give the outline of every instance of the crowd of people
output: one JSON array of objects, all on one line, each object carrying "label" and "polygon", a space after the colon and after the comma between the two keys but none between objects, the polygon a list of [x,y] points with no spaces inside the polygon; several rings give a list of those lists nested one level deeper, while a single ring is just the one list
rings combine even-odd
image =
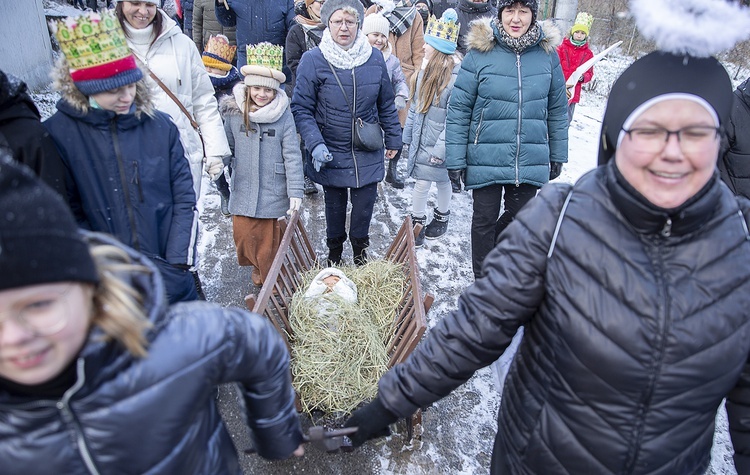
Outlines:
[{"label": "crowd of people", "polygon": [[[747,80],[734,93],[724,67],[710,55],[666,46],[634,62],[613,85],[602,124],[599,167],[572,185],[544,186],[558,177],[568,159],[568,131],[583,85],[593,78],[589,37],[594,17],[581,11],[565,35],[553,22],[538,20],[538,0],[459,1],[439,7],[428,0],[183,0],[176,20],[159,0],[116,0],[114,7],[65,19],[52,27],[62,53],[51,75],[60,97],[55,114],[43,122],[22,82],[0,71],[0,379],[0,404],[9,415],[0,444],[3,461],[31,473],[42,456],[56,469],[108,472],[126,462],[135,471],[239,473],[237,457],[215,406],[214,386],[228,382],[240,383],[258,454],[273,459],[304,455],[285,345],[271,325],[259,316],[206,303],[197,271],[198,208],[204,172],[219,191],[223,215],[231,216],[238,265],[253,267],[252,284],[263,286],[286,227],[286,217],[302,209],[305,197],[323,190],[328,265],[341,265],[347,239],[356,265],[366,264],[378,182],[405,188],[397,166],[402,153],[407,157],[406,175],[414,181],[409,216],[423,230],[415,236],[416,247],[448,233],[452,195],[466,188],[472,195],[471,258],[474,282],[407,360],[382,377],[377,398],[351,416],[355,445],[389,433],[388,425],[448,394],[477,370],[497,360],[521,326],[526,332],[504,386],[491,473],[698,473],[707,467],[716,408],[726,397],[738,471],[750,470],[750,369],[746,368],[750,351],[750,164],[750,92]],[[724,3],[714,7],[750,25],[748,9]],[[426,205],[433,182],[438,194],[430,222]],[[146,434],[137,429],[147,421],[161,428]],[[685,7],[685,18],[701,13]]]}]

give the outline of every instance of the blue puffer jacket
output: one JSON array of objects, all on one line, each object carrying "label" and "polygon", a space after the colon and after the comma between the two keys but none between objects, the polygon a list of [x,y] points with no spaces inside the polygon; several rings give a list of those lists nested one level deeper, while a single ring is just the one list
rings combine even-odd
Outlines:
[{"label": "blue puffer jacket", "polygon": [[[305,172],[310,178],[324,186],[357,188],[383,180],[384,174],[384,150],[370,151],[355,149],[352,140],[353,117],[352,112],[321,49],[317,47],[303,54],[297,72],[297,80],[294,90],[291,107],[299,131],[307,149],[311,151],[320,144],[325,144],[333,156],[333,160],[316,172],[311,162],[309,154],[305,162]],[[379,122],[385,134],[385,148],[396,151],[402,147],[401,129],[394,103],[395,97],[383,56],[379,51],[373,48],[373,53],[364,64],[348,70],[334,68],[351,104],[356,104],[357,116],[368,122]]]},{"label": "blue puffer jacket", "polygon": [[[230,10],[226,8],[221,0],[215,0],[215,16],[223,27],[236,27],[237,53],[237,65],[246,65],[246,46],[263,42],[284,46],[288,32],[295,23],[294,0],[227,0]],[[288,78],[292,78],[285,65],[285,73]]]},{"label": "blue puffer jacket", "polygon": [[[124,248],[133,260],[151,270],[149,274],[129,272],[123,275],[147,302],[146,314],[154,326],[147,334],[148,356],[137,359],[118,343],[104,340],[101,330],[94,327],[75,362],[77,373],[76,382],[61,399],[32,399],[12,394],[0,385],[0,473],[99,474],[187,474],[238,475],[242,473],[234,446],[218,411],[215,397],[218,384],[238,382],[248,409],[248,420],[257,452],[266,458],[279,459],[290,456],[302,440],[290,376],[288,351],[278,333],[266,319],[256,314],[202,302],[181,303],[168,307],[163,297],[163,283],[152,263],[131,249]],[[112,238],[99,234],[89,234],[92,244],[120,245]]]},{"label": "blue puffer jacket", "polygon": [[446,124],[446,164],[448,169],[466,169],[466,189],[473,189],[495,184],[513,184],[526,183],[540,187],[549,180],[549,162],[567,162],[568,144],[567,101],[565,90],[565,82],[556,48],[562,38],[558,29],[547,22],[540,22],[542,32],[538,41],[518,55],[503,42],[494,21],[484,19],[474,22],[468,36],[469,50],[463,62],[450,101]]},{"label": "blue puffer jacket", "polygon": [[181,5],[183,13],[183,22],[184,26],[183,30],[185,34],[192,38],[193,20],[193,16],[194,0],[181,0]]},{"label": "blue puffer jacket", "polygon": [[70,174],[68,201],[81,227],[110,234],[156,261],[167,280],[167,288],[173,301],[190,292],[185,286],[194,285],[186,271],[173,268],[172,264],[192,266],[194,262],[197,227],[196,199],[190,169],[179,139],[179,132],[167,114],[154,110],[151,106],[146,87],[142,82],[137,85],[135,113],[117,115],[113,112],[89,107],[88,101],[73,84],[67,71],[58,69],[57,81],[63,98],[57,104],[58,111],[43,123],[58,146],[61,156]]}]

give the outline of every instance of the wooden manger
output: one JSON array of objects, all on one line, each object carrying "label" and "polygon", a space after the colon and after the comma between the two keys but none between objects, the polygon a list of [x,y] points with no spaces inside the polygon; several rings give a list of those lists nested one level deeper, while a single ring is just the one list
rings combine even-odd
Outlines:
[{"label": "wooden manger", "polygon": [[[292,332],[289,322],[289,308],[292,297],[303,284],[301,274],[318,265],[317,259],[298,212],[293,212],[266,280],[258,294],[251,294],[245,297],[246,304],[251,311],[265,316],[283,337],[291,352],[290,339]],[[426,329],[426,313],[432,305],[434,299],[431,294],[423,294],[420,282],[414,244],[414,237],[422,227],[413,228],[411,218],[407,216],[393,241],[386,251],[384,258],[392,262],[402,264],[408,279],[403,296],[396,309],[390,340],[387,343],[388,369],[404,361],[420,341]],[[407,421],[407,437],[411,441],[414,426],[421,423],[421,411],[417,411],[411,419]]]}]

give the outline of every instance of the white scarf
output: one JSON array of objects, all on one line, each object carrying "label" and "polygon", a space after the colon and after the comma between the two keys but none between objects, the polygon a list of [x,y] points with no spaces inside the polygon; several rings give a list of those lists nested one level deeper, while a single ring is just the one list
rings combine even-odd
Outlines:
[{"label": "white scarf", "polygon": [[153,24],[150,24],[146,27],[142,29],[134,29],[126,22],[124,22],[125,29],[128,35],[128,39],[132,48],[138,56],[142,59],[146,57],[149,49],[153,40]]},{"label": "white scarf", "polygon": [[357,37],[349,49],[345,50],[333,40],[328,27],[324,32],[319,46],[325,59],[335,67],[341,69],[352,69],[365,63],[369,58],[372,53],[373,49],[366,37],[359,29],[357,32]]},{"label": "white scarf", "polygon": [[[277,88],[275,98],[269,103],[254,112],[248,114],[249,121],[259,124],[275,123],[282,115],[289,105],[289,100],[285,92]],[[245,90],[247,86],[239,82],[233,89],[233,94],[240,111],[245,111]]]}]

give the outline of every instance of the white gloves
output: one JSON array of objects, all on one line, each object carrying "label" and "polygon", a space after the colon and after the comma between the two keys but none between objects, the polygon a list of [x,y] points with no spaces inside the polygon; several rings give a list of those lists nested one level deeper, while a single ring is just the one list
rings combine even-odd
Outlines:
[{"label": "white gloves", "polygon": [[216,181],[223,172],[224,165],[223,161],[221,157],[206,157],[204,160],[204,169],[206,173],[208,173],[212,181]]},{"label": "white gloves", "polygon": [[289,208],[286,214],[291,216],[291,215],[294,211],[298,211],[300,209],[302,202],[302,198],[289,197],[289,201],[290,203]]},{"label": "white gloves", "polygon": [[395,99],[394,103],[397,110],[401,110],[405,108],[406,106],[406,99],[402,96],[396,96]]}]

